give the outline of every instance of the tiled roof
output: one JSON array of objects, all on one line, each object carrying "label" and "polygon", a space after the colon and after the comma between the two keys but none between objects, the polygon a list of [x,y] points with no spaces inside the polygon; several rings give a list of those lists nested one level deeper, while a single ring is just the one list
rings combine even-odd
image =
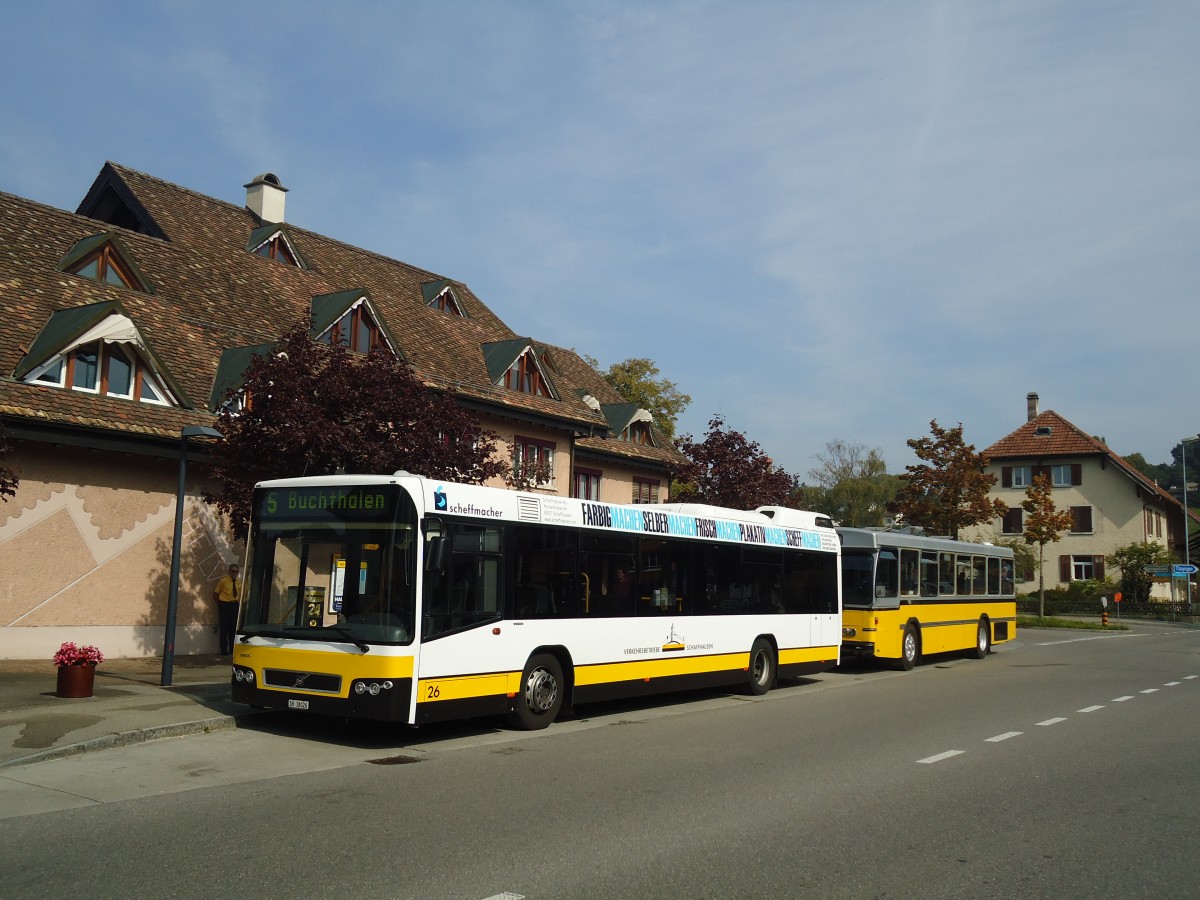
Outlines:
[{"label": "tiled roof", "polygon": [[1171,495],[1113,451],[1102,441],[1085,433],[1053,410],[1046,410],[988,448],[983,452],[991,462],[1023,460],[1038,461],[1058,457],[1103,456],[1147,492],[1175,506],[1182,507]]},{"label": "tiled roof", "polygon": [[1112,455],[1107,445],[1083,432],[1056,412],[1047,410],[986,449],[985,455],[994,460],[1010,458],[1039,458],[1053,456]]},{"label": "tiled roof", "polygon": [[[298,322],[311,319],[314,297],[363,291],[419,378],[435,389],[448,390],[499,415],[552,421],[580,433],[605,434],[606,418],[583,402],[581,392],[590,392],[604,404],[623,400],[572,350],[548,347],[550,373],[560,399],[533,396],[494,385],[489,376],[482,346],[521,338],[460,282],[286,223],[286,233],[308,268],[298,268],[246,252],[250,234],[264,225],[248,208],[208,197],[117,164],[107,162],[88,197],[109,193],[134,199],[139,218],[148,217],[163,236],[152,236],[0,193],[0,305],[6,318],[0,348],[0,415],[155,435],[177,435],[180,424],[211,422],[207,408],[223,351],[274,342]],[[12,374],[55,311],[114,301],[130,317],[159,362],[197,408],[180,410],[15,382]],[[55,270],[77,243],[105,232],[119,236],[119,249],[156,290],[151,295]],[[451,286],[466,318],[428,308],[429,285]],[[656,466],[675,452],[625,445],[612,451]]]}]

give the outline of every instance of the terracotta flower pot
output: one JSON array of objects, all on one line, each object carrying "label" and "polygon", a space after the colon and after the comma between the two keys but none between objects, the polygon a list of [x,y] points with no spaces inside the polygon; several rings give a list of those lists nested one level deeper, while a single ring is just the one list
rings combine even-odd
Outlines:
[{"label": "terracotta flower pot", "polygon": [[57,685],[56,696],[63,698],[88,698],[93,696],[94,688],[95,664],[89,665],[71,665],[57,667]]}]

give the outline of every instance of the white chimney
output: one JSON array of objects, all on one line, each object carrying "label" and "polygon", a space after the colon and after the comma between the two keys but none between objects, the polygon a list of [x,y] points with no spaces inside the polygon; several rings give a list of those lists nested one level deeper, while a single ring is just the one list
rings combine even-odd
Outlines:
[{"label": "white chimney", "polygon": [[1027,394],[1027,421],[1033,421],[1039,414],[1039,395],[1035,392],[1031,392]]},{"label": "white chimney", "polygon": [[282,223],[284,219],[286,189],[282,185],[276,175],[268,172],[258,175],[249,183],[243,186],[247,189],[246,206],[264,222]]}]

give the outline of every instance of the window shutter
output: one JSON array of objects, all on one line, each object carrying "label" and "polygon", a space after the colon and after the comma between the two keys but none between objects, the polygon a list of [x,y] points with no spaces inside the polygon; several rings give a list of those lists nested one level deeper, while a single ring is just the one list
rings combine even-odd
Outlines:
[{"label": "window shutter", "polygon": [[1071,579],[1071,557],[1068,555],[1060,555],[1059,559],[1060,565],[1060,581],[1068,583]]},{"label": "window shutter", "polygon": [[1012,487],[1012,466],[1006,466],[1002,468],[1002,487],[1008,488]]},{"label": "window shutter", "polygon": [[1071,464],[1071,483],[1074,487],[1082,484],[1082,464]]},{"label": "window shutter", "polygon": [[1105,577],[1104,556],[1097,555],[1093,559],[1093,563],[1095,578],[1102,581]]}]

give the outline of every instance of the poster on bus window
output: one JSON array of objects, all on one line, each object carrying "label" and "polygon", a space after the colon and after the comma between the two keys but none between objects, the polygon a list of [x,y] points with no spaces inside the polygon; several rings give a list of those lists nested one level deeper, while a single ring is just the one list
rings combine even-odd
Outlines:
[{"label": "poster on bus window", "polygon": [[[329,612],[333,614],[340,613],[342,609],[345,579],[346,561],[343,557],[335,555],[333,570],[331,576],[332,589],[329,604]],[[359,595],[366,592],[368,566],[366,561],[361,561],[359,575]]]}]

